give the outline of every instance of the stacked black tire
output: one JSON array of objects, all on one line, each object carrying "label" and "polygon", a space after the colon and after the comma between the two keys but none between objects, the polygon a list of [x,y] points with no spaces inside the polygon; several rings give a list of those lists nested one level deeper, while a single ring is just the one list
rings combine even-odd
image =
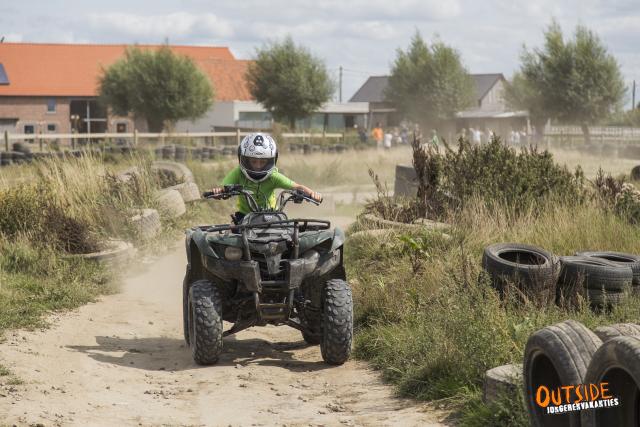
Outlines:
[{"label": "stacked black tire", "polygon": [[500,243],[486,247],[483,256],[483,268],[489,275],[492,285],[500,294],[502,298],[509,298],[514,295],[519,299],[545,306],[554,301],[560,306],[574,307],[587,299],[594,308],[610,307],[621,302],[629,291],[640,294],[640,257],[636,255],[616,252],[579,252],[574,256],[557,257],[550,252],[536,246],[510,243]]}]

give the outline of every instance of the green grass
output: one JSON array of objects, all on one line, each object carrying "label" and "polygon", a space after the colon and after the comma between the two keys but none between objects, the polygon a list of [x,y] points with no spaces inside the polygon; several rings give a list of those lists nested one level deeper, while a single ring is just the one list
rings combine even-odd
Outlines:
[{"label": "green grass", "polygon": [[450,219],[454,225],[451,239],[426,238],[422,256],[416,273],[405,244],[398,238],[386,239],[367,237],[354,238],[346,247],[346,267],[354,288],[356,329],[355,356],[368,360],[383,373],[384,377],[396,385],[399,394],[425,400],[445,399],[456,403],[452,406],[463,425],[528,425],[519,401],[503,402],[498,416],[495,409],[486,407],[479,399],[485,370],[507,363],[521,363],[525,344],[530,334],[540,328],[572,317],[590,327],[619,322],[637,322],[640,318],[640,298],[632,297],[609,312],[596,314],[585,305],[571,311],[552,306],[544,307],[512,301],[501,302],[481,269],[481,257],[484,246],[499,242],[519,242],[539,245],[559,255],[569,255],[579,250],[614,250],[640,254],[640,229],[627,223],[613,213],[603,211],[594,201],[578,207],[558,204],[514,218],[501,209],[489,209],[479,202],[469,204],[463,212]]}]

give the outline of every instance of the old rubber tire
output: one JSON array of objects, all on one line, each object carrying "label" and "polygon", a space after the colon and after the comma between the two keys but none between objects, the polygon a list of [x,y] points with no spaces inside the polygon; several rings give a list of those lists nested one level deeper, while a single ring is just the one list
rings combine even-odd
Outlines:
[{"label": "old rubber tire", "polygon": [[633,167],[630,174],[631,180],[637,181],[640,180],[640,165],[636,165],[638,166]]},{"label": "old rubber tire", "polygon": [[486,403],[490,403],[497,400],[502,396],[506,395],[511,396],[516,395],[519,382],[522,380],[522,365],[510,364],[496,367],[486,371],[483,386],[483,401]]},{"label": "old rubber tire", "polygon": [[195,201],[201,199],[201,193],[196,183],[190,182],[187,182],[179,184],[166,188],[171,189],[178,191],[181,195],[185,203]]},{"label": "old rubber tire", "polygon": [[578,412],[559,414],[546,414],[545,409],[537,405],[535,398],[536,392],[539,386],[546,386],[549,390],[568,385],[582,384],[590,361],[593,355],[602,343],[596,335],[579,322],[572,320],[568,320],[539,330],[530,336],[525,347],[523,368],[524,394],[528,409],[531,424],[536,427],[551,426],[567,426],[576,427],[580,425],[580,416]]},{"label": "old rubber tire", "polygon": [[609,307],[615,305],[620,304],[626,296],[626,294],[622,292],[610,291],[605,291],[594,289],[587,289],[587,296],[592,306],[601,307]]},{"label": "old rubber tire", "polygon": [[530,245],[513,243],[500,243],[488,246],[484,250],[482,261],[483,268],[489,275],[494,288],[503,296],[508,287],[509,283],[515,283],[518,289],[526,296],[542,303],[555,300],[556,283],[559,270],[559,259],[550,252],[538,247]]},{"label": "old rubber tire", "polygon": [[195,182],[193,174],[190,169],[183,164],[174,162],[166,161],[157,161],[152,163],[152,170],[166,174],[174,178],[178,182]]},{"label": "old rubber tire", "polygon": [[141,209],[135,211],[133,216],[129,219],[132,225],[140,237],[146,240],[154,237],[158,235],[161,229],[160,213],[154,209]]},{"label": "old rubber tire", "polygon": [[590,251],[588,252],[580,252],[576,253],[576,256],[583,256],[604,259],[614,263],[631,267],[633,275],[632,282],[633,286],[640,286],[640,256],[628,253],[614,252],[609,251],[603,252],[598,252]]},{"label": "old rubber tire", "polygon": [[334,365],[339,365],[344,363],[350,357],[353,334],[353,307],[352,292],[346,281],[339,279],[331,279],[326,282],[324,290],[322,339],[320,343],[322,357],[325,362]]},{"label": "old rubber tire", "polygon": [[222,337],[223,331],[222,308],[222,293],[209,280],[198,280],[192,284],[189,290],[189,339],[192,356],[195,362],[200,365],[210,365],[217,362],[223,346]]},{"label": "old rubber tire", "polygon": [[594,329],[594,333],[603,341],[603,343],[620,336],[636,336],[640,337],[640,325],[631,323],[620,323],[606,326],[601,326]]},{"label": "old rubber tire", "polygon": [[114,268],[118,268],[127,263],[135,254],[135,249],[131,243],[124,241],[112,239],[104,243],[105,249],[98,252],[70,255],[73,257],[94,261],[103,265]]},{"label": "old rubber tire", "polygon": [[615,406],[598,409],[588,409],[582,411],[582,426],[586,427],[607,426],[640,426],[640,339],[633,337],[616,337],[603,344],[593,356],[584,380],[584,384],[598,384],[602,382],[608,382],[609,395],[619,400],[619,406]]},{"label": "old rubber tire", "polygon": [[559,282],[565,287],[569,287],[577,284],[581,284],[588,289],[603,290],[614,293],[622,291],[626,287],[632,286],[633,274],[631,267],[628,265],[612,262],[601,258],[580,256],[561,257],[562,267]]},{"label": "old rubber tire", "polygon": [[186,211],[186,207],[181,195],[177,190],[169,189],[165,189],[156,193],[156,201],[158,204],[159,211],[163,214],[171,218],[175,218],[183,215]]}]

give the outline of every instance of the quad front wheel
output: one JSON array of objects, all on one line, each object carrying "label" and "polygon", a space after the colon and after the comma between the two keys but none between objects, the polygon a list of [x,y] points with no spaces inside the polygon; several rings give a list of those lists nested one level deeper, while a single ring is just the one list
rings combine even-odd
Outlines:
[{"label": "quad front wheel", "polygon": [[326,282],[324,293],[324,303],[322,337],[320,344],[322,356],[324,361],[330,364],[339,365],[344,363],[350,357],[353,333],[353,309],[352,292],[346,281],[339,279],[331,279]]},{"label": "quad front wheel", "polygon": [[189,316],[189,342],[193,358],[196,363],[200,365],[210,365],[217,362],[223,346],[222,339],[223,330],[222,309],[222,296],[219,290],[209,280],[198,280],[192,284],[189,290],[188,314]]}]

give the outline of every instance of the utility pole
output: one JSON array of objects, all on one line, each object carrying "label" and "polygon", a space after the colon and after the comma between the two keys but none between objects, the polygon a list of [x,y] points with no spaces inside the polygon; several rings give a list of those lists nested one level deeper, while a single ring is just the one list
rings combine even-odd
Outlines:
[{"label": "utility pole", "polygon": [[632,93],[632,109],[633,111],[636,107],[635,99],[636,87],[636,82],[637,81],[633,80]]},{"label": "utility pole", "polygon": [[342,80],[343,68],[341,65],[339,68],[339,102],[342,103]]}]

